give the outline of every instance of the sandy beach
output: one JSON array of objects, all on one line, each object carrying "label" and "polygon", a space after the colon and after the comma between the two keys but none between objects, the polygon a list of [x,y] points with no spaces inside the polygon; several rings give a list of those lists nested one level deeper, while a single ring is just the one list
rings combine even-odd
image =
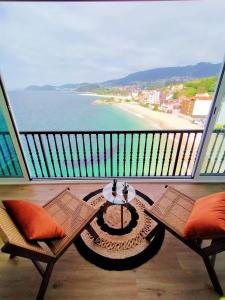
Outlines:
[{"label": "sandy beach", "polygon": [[119,98],[124,100],[129,99],[129,96],[123,96],[119,95],[107,94],[104,95],[95,93],[79,93],[79,95],[84,96],[90,96],[102,98]]},{"label": "sandy beach", "polygon": [[143,120],[143,122],[147,122],[157,129],[202,129],[201,127],[197,125],[190,122],[190,121],[183,118],[175,115],[173,114],[169,114],[162,112],[158,112],[152,111],[149,109],[141,106],[135,103],[116,103],[112,105],[114,105],[127,112],[130,113]]},{"label": "sandy beach", "polygon": [[[156,129],[161,130],[165,130],[169,129],[174,130],[187,129],[191,130],[192,129],[203,129],[197,125],[192,123],[188,120],[173,114],[169,114],[162,112],[156,112],[149,109],[141,106],[135,103],[116,103],[112,105],[114,105],[127,112],[132,114],[141,119],[146,123],[147,122]],[[197,135],[196,140],[193,134],[189,135],[184,135],[182,138],[181,151],[184,152],[190,153],[193,141],[195,140],[194,148],[192,149],[196,152],[200,143],[201,135]],[[194,157],[189,160],[186,154],[182,163],[182,169],[187,170],[188,173],[191,173],[192,168],[194,161]],[[179,138],[179,134],[175,139],[175,144],[178,144]],[[188,138],[188,144],[186,144]],[[178,162],[181,164],[181,161]]]}]

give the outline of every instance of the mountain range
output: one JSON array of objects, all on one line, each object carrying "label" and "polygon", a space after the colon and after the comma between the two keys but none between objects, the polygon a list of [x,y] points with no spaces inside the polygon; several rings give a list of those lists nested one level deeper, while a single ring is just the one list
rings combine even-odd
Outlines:
[{"label": "mountain range", "polygon": [[163,85],[165,84],[183,82],[189,80],[206,77],[213,76],[217,76],[220,70],[221,64],[216,64],[204,62],[200,62],[200,63],[193,65],[174,67],[157,68],[133,73],[121,78],[98,83],[71,83],[57,86],[49,85],[40,86],[34,85],[28,86],[25,90],[54,90],[73,89],[79,92],[88,92],[103,88],[110,88],[128,86],[133,85],[144,86]]}]

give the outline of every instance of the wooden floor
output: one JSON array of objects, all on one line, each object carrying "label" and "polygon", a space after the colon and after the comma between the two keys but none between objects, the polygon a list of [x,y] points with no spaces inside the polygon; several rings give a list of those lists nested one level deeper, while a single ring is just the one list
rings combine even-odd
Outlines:
[{"label": "wooden floor", "polygon": [[[95,300],[154,300],[158,299],[175,300],[179,299],[186,300],[199,300],[220,299],[212,288],[203,264],[200,258],[179,241],[169,234],[167,234],[160,252],[155,257],[137,269],[119,272],[102,270],[86,261],[79,255],[74,246],[72,245],[56,265],[46,294],[46,300],[54,300],[71,299],[84,300],[88,299]],[[0,300],[34,300],[39,287],[40,279],[38,274],[29,260],[19,258],[9,261],[8,255],[0,253]],[[27,199],[42,204],[44,203],[63,189],[66,186],[62,184],[52,185],[40,185],[0,186],[0,200],[5,199]],[[172,186],[185,193],[195,199],[201,196],[216,192],[225,190],[225,184],[173,184]],[[157,199],[164,189],[164,185],[158,184],[141,183],[132,185],[148,195],[153,199]],[[69,185],[73,193],[82,198],[90,192],[104,186],[101,184],[92,183],[94,184],[77,184]],[[216,268],[222,285],[225,291],[225,254],[221,254],[217,256]]]}]

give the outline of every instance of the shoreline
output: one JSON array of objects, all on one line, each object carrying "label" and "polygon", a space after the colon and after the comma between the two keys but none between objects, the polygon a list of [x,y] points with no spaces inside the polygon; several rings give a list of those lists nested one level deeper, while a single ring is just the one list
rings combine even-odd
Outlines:
[{"label": "shoreline", "polygon": [[156,112],[144,107],[142,107],[138,104],[134,103],[115,103],[111,105],[113,105],[125,111],[138,117],[150,125],[158,129],[166,130],[167,129],[204,129],[200,126],[192,123],[186,119],[183,118],[173,114],[169,114],[162,112]]},{"label": "shoreline", "polygon": [[125,96],[119,96],[107,94],[103,95],[95,93],[90,93],[79,93],[79,95],[88,96],[99,97],[100,99],[96,99],[93,103],[97,105],[111,105],[115,106],[124,111],[137,117],[148,124],[149,126],[159,130],[176,129],[187,130],[198,129],[203,129],[203,127],[193,123],[186,119],[174,114],[170,114],[163,112],[157,112],[153,111],[134,102],[130,102],[128,103],[123,101],[119,102],[114,101],[107,103],[101,102],[101,97],[102,98],[111,98],[116,99],[120,98],[122,100],[129,98]]},{"label": "shoreline", "polygon": [[130,99],[129,96],[114,95],[108,94],[102,95],[104,94],[90,93],[79,93],[79,95],[84,96],[89,96],[103,98],[119,98],[124,100],[129,99]]}]

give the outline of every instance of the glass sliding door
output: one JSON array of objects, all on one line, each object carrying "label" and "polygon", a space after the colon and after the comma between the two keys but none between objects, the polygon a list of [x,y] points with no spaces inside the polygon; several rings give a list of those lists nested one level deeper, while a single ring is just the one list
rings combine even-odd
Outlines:
[{"label": "glass sliding door", "polygon": [[211,132],[211,136],[207,150],[203,163],[200,175],[203,176],[225,176],[225,97],[223,97],[223,100],[219,114],[217,119],[212,134]]},{"label": "glass sliding door", "polygon": [[204,139],[202,143],[202,149],[199,161],[198,162],[197,170],[199,175],[198,178],[203,179],[214,179],[216,180],[221,179],[221,180],[225,179],[225,65],[224,63],[218,83],[215,95],[215,99],[209,116],[209,120],[207,124]]},{"label": "glass sliding door", "polygon": [[8,104],[4,90],[3,83],[0,77],[0,182],[4,179],[17,178],[26,178],[27,176],[26,168],[23,160],[23,156],[20,150],[19,142],[17,139],[14,125],[10,113]]}]

